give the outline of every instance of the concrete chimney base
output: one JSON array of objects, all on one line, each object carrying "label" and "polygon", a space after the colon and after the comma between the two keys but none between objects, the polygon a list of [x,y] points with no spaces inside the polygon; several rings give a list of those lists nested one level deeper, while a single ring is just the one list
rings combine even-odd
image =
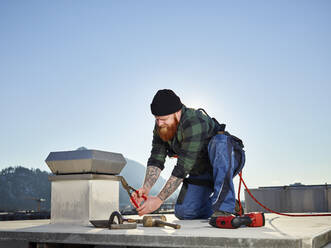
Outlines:
[{"label": "concrete chimney base", "polygon": [[88,225],[90,220],[95,220],[108,219],[111,213],[119,210],[119,184],[118,177],[110,175],[86,174],[77,174],[75,175],[58,175],[50,176],[49,179],[51,182],[51,224],[56,223],[64,223],[82,225]]}]

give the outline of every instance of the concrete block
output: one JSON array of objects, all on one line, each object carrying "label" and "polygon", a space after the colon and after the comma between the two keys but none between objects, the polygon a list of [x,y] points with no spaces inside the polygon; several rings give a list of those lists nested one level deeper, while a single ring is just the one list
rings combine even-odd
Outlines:
[{"label": "concrete block", "polygon": [[[119,181],[113,176],[99,175],[101,176],[95,175],[75,175],[68,175],[67,180],[61,176],[54,176],[49,179],[52,181],[51,198],[51,223],[68,223],[80,225],[89,225],[89,220],[108,219],[111,213],[119,210]],[[57,177],[61,177],[58,181]]]}]

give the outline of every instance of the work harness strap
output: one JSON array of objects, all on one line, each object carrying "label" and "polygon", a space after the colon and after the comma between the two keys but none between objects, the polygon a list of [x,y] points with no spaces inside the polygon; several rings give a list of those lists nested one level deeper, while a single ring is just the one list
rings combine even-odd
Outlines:
[{"label": "work harness strap", "polygon": [[200,108],[197,110],[201,111],[215,122],[218,127],[218,130],[217,134],[223,134],[231,137],[233,142],[235,142],[239,144],[241,148],[245,148],[244,147],[242,140],[226,131],[225,130],[226,124],[221,124],[214,118],[209,116],[205,110],[201,108]]}]

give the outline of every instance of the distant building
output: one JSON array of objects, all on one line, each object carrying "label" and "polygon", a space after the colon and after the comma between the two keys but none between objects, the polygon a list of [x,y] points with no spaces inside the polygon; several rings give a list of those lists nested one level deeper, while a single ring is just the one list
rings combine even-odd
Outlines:
[{"label": "distant building", "polygon": [[[260,187],[256,189],[250,189],[251,192],[257,200],[261,202],[262,204],[275,211],[282,212],[292,213],[317,212],[331,212],[331,184],[317,185],[304,185],[300,183],[295,183],[288,186],[280,186]],[[245,189],[245,196],[246,212],[251,212],[256,211],[263,212],[267,212],[253,200]]]}]

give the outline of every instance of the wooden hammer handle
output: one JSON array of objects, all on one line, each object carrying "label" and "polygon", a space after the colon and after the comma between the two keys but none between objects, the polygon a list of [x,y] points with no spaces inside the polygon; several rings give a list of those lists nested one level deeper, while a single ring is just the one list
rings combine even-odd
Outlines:
[{"label": "wooden hammer handle", "polygon": [[155,220],[155,224],[157,224],[159,226],[166,226],[173,227],[175,229],[180,229],[181,226],[180,225],[167,222],[160,220]]}]

